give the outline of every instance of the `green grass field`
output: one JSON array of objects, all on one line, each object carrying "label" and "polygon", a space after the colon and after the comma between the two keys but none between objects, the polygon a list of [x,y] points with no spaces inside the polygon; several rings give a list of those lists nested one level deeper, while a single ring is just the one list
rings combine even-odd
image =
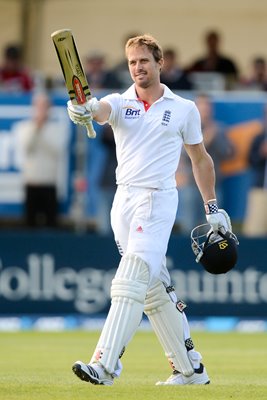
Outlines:
[{"label": "green grass field", "polygon": [[70,331],[72,332],[48,333],[30,332],[0,333],[0,400],[46,400],[50,399],[57,400],[71,399],[76,400],[102,399],[113,400],[153,400],[203,400],[267,399],[267,335],[263,333],[203,333],[193,332],[194,341],[204,357],[204,361],[211,379],[211,384],[204,386],[163,387],[155,386],[155,381],[167,378],[170,373],[168,364],[157,341],[151,332],[138,332],[128,347],[123,359],[124,369],[122,376],[115,383],[112,387],[96,386],[80,381],[71,371],[71,364],[78,359],[88,362],[98,337],[98,332]]}]

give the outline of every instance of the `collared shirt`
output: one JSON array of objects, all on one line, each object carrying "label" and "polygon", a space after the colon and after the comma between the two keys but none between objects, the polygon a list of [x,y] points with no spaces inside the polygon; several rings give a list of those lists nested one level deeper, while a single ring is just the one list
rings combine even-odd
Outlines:
[{"label": "collared shirt", "polygon": [[199,113],[194,102],[177,96],[164,84],[164,94],[146,110],[143,102],[138,99],[135,89],[134,83],[124,94],[113,94],[106,96],[102,99],[110,104],[111,108],[109,123],[113,128],[116,145],[116,150],[118,165],[116,171],[117,184],[160,189],[168,189],[176,186],[175,176],[183,144],[196,144],[202,142],[201,126]]}]

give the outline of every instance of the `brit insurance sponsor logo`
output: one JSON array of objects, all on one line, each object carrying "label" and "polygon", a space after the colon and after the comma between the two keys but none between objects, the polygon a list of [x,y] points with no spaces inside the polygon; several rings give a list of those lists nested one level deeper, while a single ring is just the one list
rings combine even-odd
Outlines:
[{"label": "brit insurance sponsor logo", "polygon": [[131,106],[126,106],[122,109],[125,110],[125,119],[138,119],[140,116],[141,109]]}]

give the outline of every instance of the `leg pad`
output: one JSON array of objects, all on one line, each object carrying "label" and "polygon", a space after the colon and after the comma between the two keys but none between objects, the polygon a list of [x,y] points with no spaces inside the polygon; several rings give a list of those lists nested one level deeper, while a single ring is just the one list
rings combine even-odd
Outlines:
[{"label": "leg pad", "polygon": [[175,305],[171,300],[162,282],[159,282],[148,291],[145,303],[145,308],[144,310],[149,319],[152,326],[158,338],[173,369],[177,370],[186,376],[191,376],[194,372],[192,364],[188,356],[186,347],[185,347],[183,327],[183,314],[177,310]]},{"label": "leg pad", "polygon": [[140,258],[132,254],[126,254],[122,258],[115,276],[112,282],[111,293],[112,300],[110,309],[91,362],[98,362],[111,374],[113,374],[121,352],[124,347],[131,339],[138,327],[142,318],[144,308],[144,304],[149,280],[149,270],[147,264]]}]

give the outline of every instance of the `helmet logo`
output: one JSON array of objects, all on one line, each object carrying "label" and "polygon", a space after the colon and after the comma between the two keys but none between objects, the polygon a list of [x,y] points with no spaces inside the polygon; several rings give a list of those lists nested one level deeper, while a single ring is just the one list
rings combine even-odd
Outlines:
[{"label": "helmet logo", "polygon": [[225,240],[221,242],[220,241],[219,246],[220,250],[223,250],[228,247],[228,244],[226,240]]}]

